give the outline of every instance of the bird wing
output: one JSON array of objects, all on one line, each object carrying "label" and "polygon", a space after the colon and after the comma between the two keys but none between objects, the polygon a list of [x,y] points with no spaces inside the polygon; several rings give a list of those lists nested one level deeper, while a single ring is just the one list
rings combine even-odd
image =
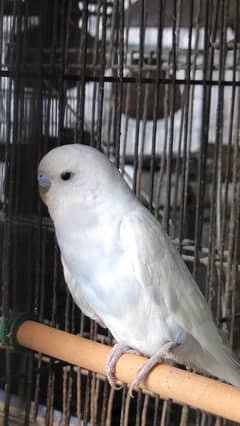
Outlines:
[{"label": "bird wing", "polygon": [[77,281],[72,274],[68,268],[63,256],[61,256],[61,260],[62,262],[65,280],[67,284],[72,296],[74,301],[84,314],[85,315],[98,322],[101,327],[106,328],[105,324],[103,322],[99,317],[94,311],[86,300],[83,295],[80,291],[79,285]]},{"label": "bird wing", "polygon": [[160,310],[164,303],[169,313],[180,327],[193,336],[200,344],[204,350],[219,358],[219,349],[222,354],[223,358],[228,357],[232,359],[231,351],[228,347],[224,345],[213,320],[212,314],[201,292],[180,255],[173,246],[169,238],[160,225],[147,209],[142,207],[135,210],[123,218],[120,229],[120,239],[123,247],[131,263],[135,276],[144,288],[144,291],[149,291],[155,302],[159,304]]}]

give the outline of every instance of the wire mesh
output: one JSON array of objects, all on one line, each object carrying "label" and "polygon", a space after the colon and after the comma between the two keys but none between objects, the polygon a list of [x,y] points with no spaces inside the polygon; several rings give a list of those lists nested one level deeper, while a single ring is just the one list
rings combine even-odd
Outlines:
[{"label": "wire mesh", "polygon": [[[236,354],[240,357],[239,338],[240,321],[239,260],[240,171],[239,14],[239,0],[117,0],[113,1],[35,0],[0,0],[0,47],[1,51],[0,108],[0,211],[1,309],[7,324],[10,310],[30,312],[47,324],[109,344],[113,340],[101,327],[88,320],[75,306],[65,285],[52,225],[46,210],[40,203],[37,192],[36,175],[37,164],[42,155],[55,146],[72,142],[89,144],[100,149],[114,161],[137,196],[162,223],[176,245],[206,296],[219,326],[227,336]],[[120,391],[111,390],[105,378],[38,354],[14,352],[5,343],[0,351],[0,408],[1,424],[92,425],[150,426],[181,425],[227,425],[232,423],[141,391],[131,400],[126,386]]]}]

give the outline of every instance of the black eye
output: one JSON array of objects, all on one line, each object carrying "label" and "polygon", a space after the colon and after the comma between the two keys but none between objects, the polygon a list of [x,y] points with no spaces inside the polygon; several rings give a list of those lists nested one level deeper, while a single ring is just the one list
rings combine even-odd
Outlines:
[{"label": "black eye", "polygon": [[65,173],[64,171],[61,175],[61,179],[65,181],[69,180],[72,176],[72,173],[67,171]]}]

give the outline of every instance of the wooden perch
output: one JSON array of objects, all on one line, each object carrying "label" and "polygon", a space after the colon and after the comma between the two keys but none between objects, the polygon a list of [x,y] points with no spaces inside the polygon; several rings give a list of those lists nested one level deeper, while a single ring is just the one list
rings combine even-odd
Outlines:
[{"label": "wooden perch", "polygon": [[[142,388],[154,393],[158,394],[163,398],[170,398],[181,404],[186,404],[193,407],[236,422],[240,422],[240,389],[230,385],[223,383],[167,365],[159,365],[152,370],[146,379],[142,384]],[[17,341],[20,345],[33,350],[84,368],[100,374],[105,375],[105,365],[108,353],[111,349],[110,347],[78,336],[67,333],[33,321],[25,321],[18,328],[16,334]],[[135,376],[138,369],[146,359],[132,354],[127,354],[122,356],[117,364],[116,373],[118,379],[123,382],[127,383],[131,383]]]}]

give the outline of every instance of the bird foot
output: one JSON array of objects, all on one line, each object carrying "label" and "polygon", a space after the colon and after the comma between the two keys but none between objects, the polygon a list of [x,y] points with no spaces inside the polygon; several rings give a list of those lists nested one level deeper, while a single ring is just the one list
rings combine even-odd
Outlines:
[{"label": "bird foot", "polygon": [[[179,345],[174,342],[169,342],[164,344],[161,349],[143,364],[139,369],[132,383],[131,383],[129,391],[131,396],[133,396],[133,391],[139,387],[140,383],[157,364],[162,363],[166,359],[175,359],[174,355],[171,351]],[[106,364],[106,374],[109,382],[111,386],[115,389],[121,389],[121,386],[116,386],[116,378],[115,373],[116,369],[116,365],[118,361],[123,354],[130,353],[138,355],[142,355],[140,352],[125,345],[120,343],[116,343],[113,347],[108,356]]]},{"label": "bird foot", "polygon": [[138,355],[141,355],[139,351],[132,349],[126,345],[120,343],[116,343],[113,347],[108,356],[106,364],[106,372],[107,378],[111,386],[115,389],[121,389],[121,386],[117,387],[116,384],[116,378],[115,373],[116,369],[116,365],[118,361],[123,354],[130,353]]},{"label": "bird foot", "polygon": [[139,387],[140,383],[156,365],[162,363],[166,358],[169,359],[173,359],[175,358],[171,351],[179,345],[173,342],[169,342],[165,344],[164,344],[161,349],[143,364],[139,369],[133,381],[130,386],[129,393],[130,391],[130,396],[133,397],[133,391],[137,389]]}]

